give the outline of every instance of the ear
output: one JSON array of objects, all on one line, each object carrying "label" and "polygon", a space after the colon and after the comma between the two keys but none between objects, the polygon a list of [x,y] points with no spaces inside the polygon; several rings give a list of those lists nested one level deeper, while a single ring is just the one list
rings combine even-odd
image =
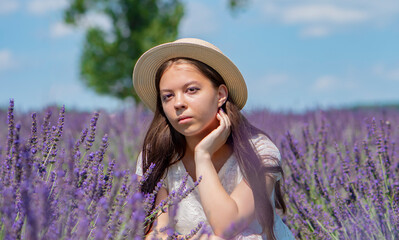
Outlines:
[{"label": "ear", "polygon": [[218,106],[219,108],[223,106],[223,104],[227,101],[228,95],[228,91],[226,85],[223,84],[218,87]]}]

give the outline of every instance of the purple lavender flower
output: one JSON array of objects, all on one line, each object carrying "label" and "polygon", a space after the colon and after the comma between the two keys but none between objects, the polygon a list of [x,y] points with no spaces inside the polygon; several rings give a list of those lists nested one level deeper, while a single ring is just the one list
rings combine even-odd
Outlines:
[{"label": "purple lavender flower", "polygon": [[51,156],[54,158],[57,154],[57,144],[60,139],[62,135],[64,126],[65,110],[65,105],[63,105],[60,110],[59,117],[58,121],[57,126],[53,131],[52,138],[52,147]]},{"label": "purple lavender flower", "polygon": [[89,151],[91,148],[95,139],[96,127],[99,116],[99,113],[97,112],[95,112],[93,118],[91,120],[90,127],[90,131],[86,139],[85,145],[86,151]]},{"label": "purple lavender flower", "polygon": [[109,144],[108,143],[108,136],[106,133],[102,139],[102,143],[98,152],[97,153],[97,158],[99,163],[101,163],[103,161],[104,155],[107,149]]},{"label": "purple lavender flower", "polygon": [[29,139],[32,154],[35,155],[37,152],[38,148],[37,144],[38,145],[37,127],[37,124],[36,113],[33,113],[32,116],[32,123],[31,132],[30,141]]},{"label": "purple lavender flower", "polygon": [[51,111],[47,111],[45,116],[44,119],[42,126],[41,125],[42,141],[41,148],[43,152],[43,155],[47,154],[47,150],[49,143],[48,143],[50,136],[50,120],[52,113]]},{"label": "purple lavender flower", "polygon": [[6,153],[9,154],[11,153],[11,150],[14,139],[14,113],[13,115],[14,107],[14,100],[10,98],[10,102],[8,110],[8,128],[7,149]]},{"label": "purple lavender flower", "polygon": [[[140,186],[136,175],[123,171],[132,171],[151,115],[140,109],[102,115],[102,122],[95,113],[91,120],[89,129],[85,128],[83,119],[87,119],[88,113],[65,112],[65,107],[61,108],[58,120],[53,127],[51,112],[57,111],[55,107],[35,114],[14,113],[14,101],[11,99],[8,111],[0,112],[5,122],[0,128],[0,167],[0,235],[7,239],[38,239],[115,238],[142,239],[145,227],[163,211],[167,211],[173,220],[179,201],[192,191],[182,179],[182,185],[158,206],[154,206],[156,193],[162,185],[161,181],[153,193],[143,196],[139,191]],[[312,111],[301,114],[287,114],[258,111],[246,115],[260,128],[270,134],[280,148],[286,178],[281,180],[286,192],[288,213],[282,217],[298,239],[398,239],[399,169],[399,160],[395,145],[399,138],[396,126],[399,122],[399,110],[389,110],[387,114],[379,110],[356,111],[342,110],[326,111]],[[195,237],[207,232],[203,226],[182,238]],[[176,236],[172,220],[168,230],[170,237]],[[142,179],[151,174],[151,167]],[[42,126],[41,131],[37,129],[38,123]],[[101,131],[103,138],[96,138]]]}]

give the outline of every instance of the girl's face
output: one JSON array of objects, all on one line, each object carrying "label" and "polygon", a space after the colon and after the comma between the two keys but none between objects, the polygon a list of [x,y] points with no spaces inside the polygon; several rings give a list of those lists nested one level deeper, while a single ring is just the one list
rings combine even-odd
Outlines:
[{"label": "girl's face", "polygon": [[160,92],[160,96],[164,113],[173,127],[180,133],[187,137],[192,136],[197,136],[203,138],[219,125],[216,115],[218,110],[227,99],[227,88],[224,84],[216,88],[210,80],[201,73],[197,68],[190,64],[186,63],[180,63],[178,64],[172,64],[163,74],[159,82]]}]

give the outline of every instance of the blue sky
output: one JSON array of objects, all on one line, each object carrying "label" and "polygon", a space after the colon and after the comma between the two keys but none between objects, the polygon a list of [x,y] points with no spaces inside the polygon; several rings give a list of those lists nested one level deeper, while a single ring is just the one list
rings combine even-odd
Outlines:
[{"label": "blue sky", "polygon": [[[265,108],[277,111],[301,111],[309,109],[348,106],[356,104],[372,104],[399,103],[399,1],[395,0],[322,0],[305,0],[301,1],[289,0],[251,0],[248,7],[236,14],[232,14],[227,8],[227,1],[201,0],[186,0],[186,14],[180,25],[180,37],[198,37],[213,43],[235,62],[247,81],[249,96],[246,109]],[[62,23],[62,10],[68,5],[68,0],[0,0],[0,107],[6,107],[10,98],[14,98],[17,109],[27,111],[37,110],[51,104],[65,104],[67,108],[92,111],[101,108],[113,110],[125,107],[132,103],[122,102],[109,97],[98,96],[79,81],[79,58],[83,43],[83,34],[86,27],[95,25],[107,30],[111,27],[108,19],[97,13],[92,13],[80,23],[78,28],[73,28]]]}]

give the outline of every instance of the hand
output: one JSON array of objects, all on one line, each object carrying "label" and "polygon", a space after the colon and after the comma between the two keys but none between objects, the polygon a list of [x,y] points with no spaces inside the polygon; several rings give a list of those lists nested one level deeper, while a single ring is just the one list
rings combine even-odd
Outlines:
[{"label": "hand", "polygon": [[195,148],[195,152],[207,153],[211,156],[221,147],[226,143],[227,139],[230,134],[231,130],[231,123],[229,118],[225,112],[220,108],[216,116],[219,121],[220,125],[215,129],[199,142]]}]

